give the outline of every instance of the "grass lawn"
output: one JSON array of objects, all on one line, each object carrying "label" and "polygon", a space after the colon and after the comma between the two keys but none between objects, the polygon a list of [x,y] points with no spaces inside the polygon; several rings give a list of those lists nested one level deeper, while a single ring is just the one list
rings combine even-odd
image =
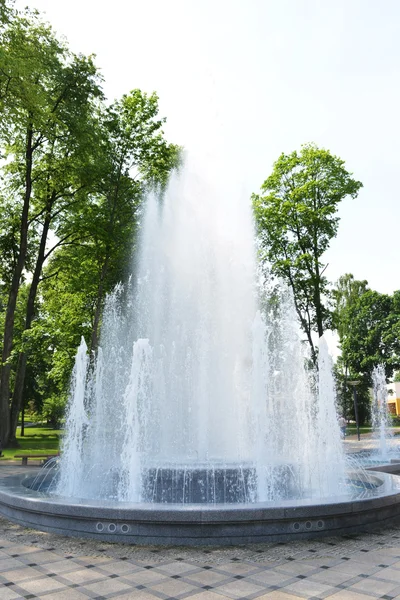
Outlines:
[{"label": "grass lawn", "polygon": [[[346,429],[346,435],[356,434],[357,433],[357,429],[355,425],[348,425]],[[372,431],[372,427],[370,426],[360,426],[359,431],[360,429],[360,433],[369,433]]]},{"label": "grass lawn", "polygon": [[55,430],[45,426],[38,427],[31,427],[25,428],[25,433],[24,437],[20,437],[20,429],[18,426],[17,435],[17,439],[20,446],[19,448],[9,448],[3,449],[3,455],[0,460],[8,460],[14,458],[14,454],[42,454],[47,452],[56,454],[59,449],[60,436],[63,432],[63,430]]}]

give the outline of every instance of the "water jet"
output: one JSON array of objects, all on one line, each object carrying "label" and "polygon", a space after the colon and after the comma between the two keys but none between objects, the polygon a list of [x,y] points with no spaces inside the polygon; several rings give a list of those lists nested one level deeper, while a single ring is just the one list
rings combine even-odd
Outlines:
[{"label": "water jet", "polygon": [[335,395],[329,354],[324,339],[320,341],[318,375],[308,372],[291,296],[283,285],[266,294],[260,287],[253,222],[249,203],[238,195],[234,185],[205,186],[189,163],[182,173],[173,177],[164,199],[150,194],[143,217],[140,247],[129,283],[118,286],[108,298],[104,312],[100,346],[95,360],[90,362],[84,339],[78,351],[73,376],[61,457],[54,473],[36,477],[14,476],[0,483],[0,513],[14,521],[42,529],[110,541],[148,544],[230,545],[243,543],[282,540],[355,531],[400,516],[398,480],[393,475],[364,472],[348,473],[335,408]]}]

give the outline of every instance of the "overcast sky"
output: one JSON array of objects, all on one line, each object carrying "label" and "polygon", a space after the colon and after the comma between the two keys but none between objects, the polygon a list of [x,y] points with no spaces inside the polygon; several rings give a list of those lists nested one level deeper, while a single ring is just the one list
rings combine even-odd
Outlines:
[{"label": "overcast sky", "polygon": [[346,272],[352,272],[357,279],[367,279],[374,290],[390,293],[400,288],[399,256],[400,250],[400,209],[399,194],[400,132],[399,116],[400,106],[400,1],[392,0],[118,0],[104,3],[93,0],[18,0],[18,7],[28,5],[43,11],[58,33],[66,36],[73,52],[95,53],[105,79],[105,91],[110,101],[135,87],[160,94],[160,113],[168,119],[165,130],[169,140],[213,161],[215,166],[225,164],[223,172],[237,179],[245,196],[258,191],[281,152],[289,153],[307,142],[314,142],[344,159],[347,167],[364,186],[356,200],[347,199],[341,204],[339,233],[328,253],[328,278],[333,281]]}]

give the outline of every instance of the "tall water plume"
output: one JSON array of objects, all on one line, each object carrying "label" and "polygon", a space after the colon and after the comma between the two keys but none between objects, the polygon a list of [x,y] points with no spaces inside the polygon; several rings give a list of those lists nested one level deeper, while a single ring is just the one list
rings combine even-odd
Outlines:
[{"label": "tall water plume", "polygon": [[[303,350],[291,296],[282,285],[260,307],[253,221],[249,202],[238,193],[234,184],[206,185],[188,165],[181,174],[173,177],[164,199],[148,197],[134,276],[126,286],[118,286],[106,303],[99,353],[93,366],[76,371],[70,405],[58,493],[81,497],[153,502],[240,502],[275,501],[290,497],[322,497],[342,492],[344,462],[335,410],[330,370],[325,348],[321,347],[320,385],[305,370]],[[79,452],[79,468],[71,473],[74,455]],[[78,354],[80,363],[86,350],[82,345]],[[79,418],[85,425],[83,430],[75,425]],[[77,450],[75,440],[82,440]],[[333,459],[335,470],[328,466]]]},{"label": "tall water plume", "polygon": [[378,365],[373,368],[372,374],[373,390],[373,397],[371,409],[372,424],[373,430],[373,435],[377,442],[376,452],[381,460],[388,461],[390,452],[393,452],[393,436],[390,429],[391,422],[388,407],[388,393],[386,381],[386,377],[384,365]]}]

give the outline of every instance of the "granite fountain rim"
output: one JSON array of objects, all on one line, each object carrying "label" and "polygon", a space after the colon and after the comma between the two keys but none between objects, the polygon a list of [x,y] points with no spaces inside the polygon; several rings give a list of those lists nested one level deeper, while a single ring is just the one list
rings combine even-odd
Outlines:
[{"label": "granite fountain rim", "polygon": [[23,485],[35,477],[40,469],[26,473],[6,476],[0,480],[0,514],[3,506],[8,504],[18,508],[23,508],[34,512],[39,511],[43,514],[56,514],[60,515],[77,514],[88,517],[121,518],[128,518],[140,521],[156,521],[160,519],[167,521],[215,522],[219,518],[223,521],[244,521],[262,519],[283,519],[295,516],[299,518],[327,514],[331,515],[357,512],[391,504],[400,503],[400,476],[374,469],[374,477],[391,488],[387,493],[371,492],[367,498],[353,498],[343,495],[320,499],[312,498],[279,500],[279,505],[275,502],[266,502],[223,504],[183,504],[122,502],[110,500],[99,501],[88,499],[50,496],[31,489]]}]

